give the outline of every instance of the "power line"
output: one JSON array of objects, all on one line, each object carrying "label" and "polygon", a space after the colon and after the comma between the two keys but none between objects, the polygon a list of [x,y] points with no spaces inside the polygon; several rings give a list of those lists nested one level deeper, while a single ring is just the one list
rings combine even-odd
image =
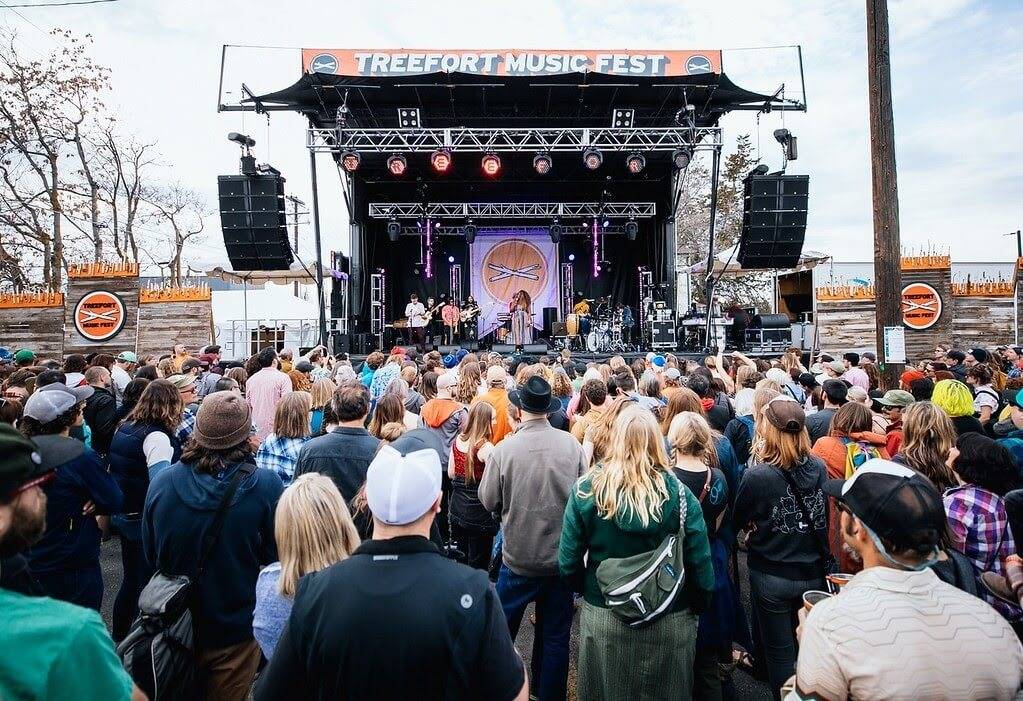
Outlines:
[{"label": "power line", "polygon": [[40,3],[10,4],[0,3],[5,7],[9,9],[18,8],[29,8],[54,7],[80,5],[88,5],[115,2],[120,0],[73,0],[68,1],[49,3]]}]

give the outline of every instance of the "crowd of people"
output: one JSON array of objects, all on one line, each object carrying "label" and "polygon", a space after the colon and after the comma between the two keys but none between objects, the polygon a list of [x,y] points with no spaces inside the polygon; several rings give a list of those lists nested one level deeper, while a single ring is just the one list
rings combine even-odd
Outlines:
[{"label": "crowd of people", "polygon": [[[795,348],[773,361],[720,353],[699,363],[668,354],[580,363],[567,351],[553,357],[460,352],[450,355],[397,347],[355,363],[316,347],[307,353],[267,348],[240,362],[222,360],[219,346],[179,347],[162,357],[124,353],[51,358],[0,349],[0,579],[0,698],[145,698],[161,690],[125,671],[124,650],[149,608],[154,581],[188,577],[200,698],[392,698],[567,699],[624,699],[735,699],[734,671],[739,667],[789,698],[1014,698],[1023,689],[1023,568],[1014,537],[1023,524],[1023,350],[939,348],[902,374],[898,387],[885,388],[873,354],[818,355],[808,364]],[[110,629],[99,615],[104,594],[100,544],[117,538],[122,562]],[[528,671],[513,643],[526,618],[535,630]],[[570,635],[577,619],[579,647],[571,686]]]}]

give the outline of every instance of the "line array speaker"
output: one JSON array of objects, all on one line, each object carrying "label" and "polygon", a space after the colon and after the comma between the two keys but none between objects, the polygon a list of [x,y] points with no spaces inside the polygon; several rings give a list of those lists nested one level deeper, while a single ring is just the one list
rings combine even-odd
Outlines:
[{"label": "line array speaker", "polygon": [[743,223],[737,259],[741,266],[748,269],[766,269],[791,267],[797,264],[803,248],[807,221],[809,175],[796,175],[771,174],[767,175],[750,175],[745,179]]},{"label": "line array speaker", "polygon": [[284,179],[278,174],[218,176],[219,205],[225,246],[232,267],[236,270],[287,270],[294,259],[286,228],[284,192]]}]

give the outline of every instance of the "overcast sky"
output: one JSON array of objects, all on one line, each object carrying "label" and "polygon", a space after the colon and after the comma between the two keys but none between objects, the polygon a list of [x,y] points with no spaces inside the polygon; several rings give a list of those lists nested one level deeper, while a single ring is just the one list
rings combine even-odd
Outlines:
[{"label": "overcast sky", "polygon": [[[548,48],[725,49],[724,69],[740,86],[769,94],[785,82],[787,95],[800,96],[799,75],[794,48],[741,50],[745,47],[802,46],[809,112],[786,115],[785,126],[799,137],[800,158],[788,170],[811,175],[810,214],[806,248],[831,253],[840,261],[866,260],[873,256],[864,5],[863,0],[763,1],[560,0],[388,2],[223,0],[121,1],[86,6],[0,9],[0,21],[17,28],[26,52],[45,52],[54,46],[44,31],[56,26],[94,35],[96,59],[112,68],[113,102],[125,127],[157,141],[172,170],[165,174],[216,198],[216,174],[236,172],[238,150],[224,138],[228,131],[245,131],[258,140],[257,156],[276,165],[288,179],[287,191],[310,203],[303,120],[287,113],[266,117],[216,113],[222,44],[284,47],[280,49],[228,49],[226,99],[236,99],[242,81],[258,93],[285,87],[300,76],[299,47],[378,48]],[[904,247],[949,247],[955,260],[1011,260],[1015,254],[1015,241],[1003,235],[1022,226],[1023,74],[1023,1],[890,0],[901,236]],[[729,137],[749,132],[768,163],[777,166],[781,154],[770,133],[782,125],[780,116],[735,114],[722,120]],[[338,247],[346,229],[337,178],[326,158],[320,169],[325,245]],[[217,220],[201,252],[207,263],[224,258]]]}]

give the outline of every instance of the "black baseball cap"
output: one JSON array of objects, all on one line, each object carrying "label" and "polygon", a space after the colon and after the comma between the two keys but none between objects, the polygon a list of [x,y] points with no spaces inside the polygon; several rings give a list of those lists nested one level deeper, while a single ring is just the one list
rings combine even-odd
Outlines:
[{"label": "black baseball cap", "polygon": [[36,445],[9,424],[0,423],[0,474],[0,501],[5,501],[18,491],[33,483],[41,484],[55,475],[53,468],[46,464]]},{"label": "black baseball cap", "polygon": [[938,547],[940,537],[946,525],[946,516],[941,493],[927,477],[905,466],[883,459],[872,459],[862,464],[848,480],[827,480],[823,486],[823,491],[841,502],[863,523],[878,536],[900,550],[913,549],[922,554]]}]

